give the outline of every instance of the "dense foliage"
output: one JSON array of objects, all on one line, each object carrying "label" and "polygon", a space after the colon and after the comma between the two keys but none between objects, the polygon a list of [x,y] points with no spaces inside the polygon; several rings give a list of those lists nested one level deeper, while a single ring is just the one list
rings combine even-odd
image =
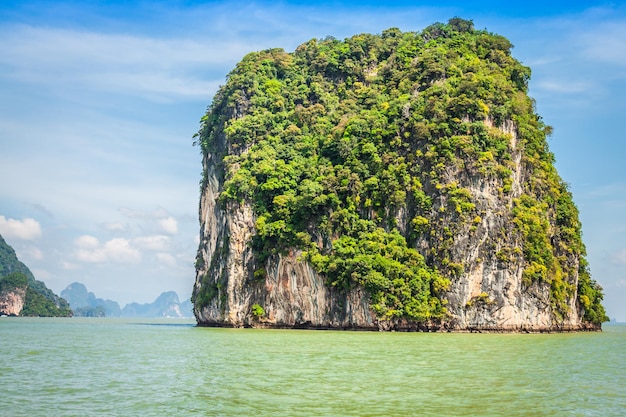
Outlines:
[{"label": "dense foliage", "polygon": [[15,272],[0,278],[0,293],[5,292],[13,291],[17,289],[26,289],[28,280],[26,276],[22,273],[18,272]]},{"label": "dense foliage", "polygon": [[[472,234],[482,219],[471,191],[463,185],[476,179],[497,184],[502,200],[510,199],[513,185],[512,137],[506,128],[514,125],[521,142],[528,178],[514,203],[510,229],[501,233],[519,235],[523,248],[501,248],[497,256],[503,262],[523,255],[525,283],[549,282],[556,316],[567,313],[566,299],[577,289],[588,321],[604,321],[601,290],[585,271],[576,288],[571,278],[587,264],[574,261],[585,254],[578,215],[570,194],[556,172],[545,138],[550,130],[535,113],[533,102],[526,94],[530,70],[511,57],[508,39],[473,27],[472,22],[456,18],[445,24],[437,23],[418,33],[388,29],[380,35],[361,34],[340,42],[332,37],[306,42],[289,55],[279,48],[248,54],[229,75],[227,84],[218,91],[196,138],[205,156],[221,161],[225,184],[219,199],[223,205],[250,202],[256,214],[256,232],[252,244],[257,260],[256,280],[263,280],[267,258],[294,248],[302,249],[305,258],[339,290],[359,285],[368,290],[378,317],[400,317],[421,321],[446,317],[443,295],[453,279],[461,277],[466,267],[450,250],[459,234]],[[204,303],[217,295],[216,285],[207,283],[199,297]]]}]

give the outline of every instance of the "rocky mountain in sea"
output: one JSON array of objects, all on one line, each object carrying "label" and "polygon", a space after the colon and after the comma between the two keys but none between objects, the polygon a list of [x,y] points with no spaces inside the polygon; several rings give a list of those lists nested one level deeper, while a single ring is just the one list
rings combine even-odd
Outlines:
[{"label": "rocky mountain in sea", "polygon": [[471,21],[455,18],[446,24],[436,23],[419,32],[403,32],[393,27],[379,35],[361,34],[341,41],[331,37],[309,40],[290,54],[279,48],[250,53],[236,66],[214,97],[195,138],[202,151],[203,172],[199,213],[201,226],[193,296],[195,317],[200,325],[230,326],[483,331],[554,331],[596,329],[607,319],[602,304],[602,289],[590,276],[578,213],[567,185],[558,174],[546,138],[552,130],[535,111],[535,101],[527,95],[531,70],[512,57],[509,39],[474,27]]},{"label": "rocky mountain in sea", "polygon": [[74,282],[66,287],[60,294],[64,299],[68,301],[73,311],[75,316],[94,317],[119,317],[121,314],[121,309],[118,303],[114,301],[98,298],[91,292],[89,292],[84,284],[78,282]]},{"label": "rocky mountain in sea", "polygon": [[61,293],[61,296],[68,301],[76,316],[93,317],[143,317],[147,318],[166,317],[193,317],[191,300],[180,302],[177,293],[172,291],[162,293],[154,302],[142,304],[134,302],[127,304],[122,309],[116,301],[97,298],[94,293],[88,291],[85,285],[81,283],[75,282],[66,287]]},{"label": "rocky mountain in sea", "polygon": [[135,302],[126,305],[121,312],[122,317],[192,317],[192,307],[190,299],[182,303],[181,303],[176,292],[172,291],[162,293],[153,303],[140,304]]},{"label": "rocky mountain in sea", "polygon": [[68,303],[62,298],[55,294],[41,281],[36,280],[29,268],[19,260],[13,248],[0,235],[0,315],[17,316],[41,316],[45,317],[56,316],[71,316],[72,312]]}]

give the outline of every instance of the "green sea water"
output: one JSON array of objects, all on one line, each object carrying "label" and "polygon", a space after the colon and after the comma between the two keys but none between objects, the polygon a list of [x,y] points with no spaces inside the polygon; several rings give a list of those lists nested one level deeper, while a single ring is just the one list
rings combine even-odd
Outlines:
[{"label": "green sea water", "polygon": [[605,325],[603,333],[543,334],[492,334],[396,333],[198,328],[189,320],[50,319],[2,318],[0,322],[0,416],[19,416],[626,416],[626,325]]}]

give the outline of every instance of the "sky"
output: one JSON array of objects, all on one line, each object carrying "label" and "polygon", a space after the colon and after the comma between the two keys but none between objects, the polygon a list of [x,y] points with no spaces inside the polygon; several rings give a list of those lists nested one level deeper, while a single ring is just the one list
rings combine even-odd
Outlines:
[{"label": "sky", "polygon": [[181,299],[189,299],[194,281],[194,263],[199,237],[198,207],[201,166],[200,149],[191,145],[200,120],[229,71],[248,52],[277,47],[292,51],[302,42],[331,35],[340,40],[358,33],[380,33],[391,26],[412,32],[457,16],[474,21],[474,27],[503,35],[514,43],[513,56],[532,69],[529,94],[536,99],[537,111],[555,131],[549,139],[559,173],[570,186],[579,209],[592,275],[604,288],[606,309],[611,318],[626,322],[626,139],[626,2],[498,2],[476,1],[439,2],[321,1],[238,2],[216,1],[4,1],[0,6],[0,233],[35,275],[57,293],[76,280],[98,296],[120,302],[152,302],[161,292],[175,290]]}]

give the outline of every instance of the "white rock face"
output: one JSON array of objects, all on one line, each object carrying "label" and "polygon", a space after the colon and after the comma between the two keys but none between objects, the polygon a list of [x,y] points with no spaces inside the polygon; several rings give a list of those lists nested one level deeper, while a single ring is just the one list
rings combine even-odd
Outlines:
[{"label": "white rock face", "polygon": [[[299,259],[301,253],[295,249],[285,255],[274,255],[267,260],[265,277],[254,277],[256,267],[250,243],[255,231],[255,217],[251,206],[245,202],[218,203],[218,197],[224,182],[214,155],[208,155],[203,162],[207,175],[200,202],[201,241],[199,246],[197,272],[194,295],[209,294],[205,300],[196,299],[194,311],[199,324],[217,326],[290,327],[393,330],[518,331],[553,331],[582,329],[581,312],[576,302],[576,290],[567,301],[569,312],[558,319],[551,304],[550,284],[544,282],[528,285],[523,282],[524,259],[518,249],[523,245],[516,234],[510,233],[514,200],[521,195],[528,174],[524,170],[515,128],[511,122],[501,127],[510,137],[512,183],[510,192],[503,194],[500,182],[487,183],[484,177],[471,177],[458,171],[450,170],[449,179],[470,191],[480,217],[465,223],[464,229],[456,231],[450,252],[453,262],[463,265],[463,272],[451,280],[451,287],[443,296],[448,302],[449,317],[441,322],[421,324],[409,323],[404,320],[379,321],[370,307],[368,295],[359,287],[343,293],[325,285],[325,278],[316,273],[312,266]],[[402,208],[396,215],[399,230],[409,230],[410,217]],[[431,247],[430,241],[419,241],[416,248],[426,255]],[[264,314],[258,318],[252,311],[255,304],[263,308]],[[575,290],[578,276],[566,277]],[[240,149],[228,149],[228,153],[247,151]]]},{"label": "white rock face", "polygon": [[[579,310],[576,305],[576,292],[568,299],[569,315],[556,321],[551,304],[550,285],[544,282],[525,285],[523,281],[524,260],[520,253],[515,253],[515,248],[522,248],[522,243],[511,230],[512,218],[510,212],[515,200],[522,194],[522,184],[528,179],[522,163],[522,155],[518,147],[518,138],[513,123],[508,122],[500,129],[510,136],[510,151],[513,159],[511,193],[503,194],[499,189],[500,185],[494,182],[488,182],[483,178],[465,178],[457,173],[450,181],[462,179],[464,187],[470,191],[478,212],[483,213],[478,222],[457,234],[451,251],[455,261],[465,266],[464,274],[453,280],[450,289],[445,296],[451,316],[449,328],[459,330],[532,331],[565,330],[575,330],[581,327]],[[509,259],[504,262],[497,257],[505,249],[509,249]],[[570,277],[570,283],[575,287],[578,279],[577,275]],[[490,120],[486,119],[486,124],[492,128]]]},{"label": "white rock face", "polygon": [[[254,233],[255,217],[250,205],[229,202],[225,207],[220,207],[217,201],[221,185],[210,155],[205,161],[208,177],[200,202],[201,239],[199,254],[203,267],[198,268],[194,292],[198,294],[203,285],[215,286],[214,296],[207,304],[199,309],[197,303],[194,311],[199,324],[225,326],[344,328],[377,328],[377,324],[369,305],[368,296],[360,289],[355,289],[344,294],[340,294],[325,285],[325,278],[316,273],[308,263],[299,260],[300,252],[294,251],[286,256],[278,255],[268,260],[267,275],[262,283],[254,279],[253,256],[249,243]],[[255,303],[263,307],[265,314],[261,319],[252,315],[252,307]]]},{"label": "white rock face", "polygon": [[9,291],[4,291],[0,293],[0,314],[10,316],[19,316],[24,306],[26,291],[26,289],[16,288],[15,290]]}]

